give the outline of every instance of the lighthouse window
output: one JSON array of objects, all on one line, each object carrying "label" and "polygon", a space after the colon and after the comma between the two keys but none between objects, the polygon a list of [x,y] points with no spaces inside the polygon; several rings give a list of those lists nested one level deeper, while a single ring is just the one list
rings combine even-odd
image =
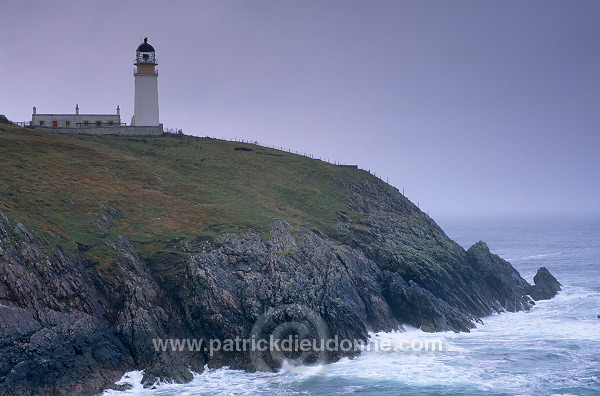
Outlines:
[{"label": "lighthouse window", "polygon": [[149,55],[147,54],[143,54],[143,58],[144,60],[148,60],[149,59]]}]

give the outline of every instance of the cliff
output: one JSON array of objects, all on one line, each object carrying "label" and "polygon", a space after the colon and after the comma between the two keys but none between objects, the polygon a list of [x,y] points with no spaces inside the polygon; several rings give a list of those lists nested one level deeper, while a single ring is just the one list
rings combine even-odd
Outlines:
[{"label": "cliff", "polygon": [[[136,138],[51,135],[3,124],[0,128],[0,391],[1,395],[45,394],[94,394],[114,384],[126,370],[143,369],[150,383],[157,377],[183,382],[192,378],[189,370],[202,371],[204,365],[249,369],[276,369],[277,359],[239,351],[159,351],[153,346],[157,339],[226,340],[293,329],[308,338],[326,332],[326,336],[365,341],[368,331],[393,330],[407,324],[429,331],[469,331],[485,316],[495,312],[529,310],[535,299],[552,298],[561,286],[546,269],[541,269],[531,287],[508,262],[491,253],[482,241],[466,251],[447,237],[437,224],[395,189],[366,172],[254,145],[183,136],[141,137]],[[333,351],[325,359],[329,361],[355,352]],[[308,362],[324,356],[308,356]]]}]

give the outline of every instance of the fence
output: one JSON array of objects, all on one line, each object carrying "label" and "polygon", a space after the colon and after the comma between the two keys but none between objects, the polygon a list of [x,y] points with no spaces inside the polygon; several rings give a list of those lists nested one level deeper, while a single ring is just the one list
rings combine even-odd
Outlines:
[{"label": "fence", "polygon": [[[354,164],[349,164],[323,157],[317,157],[312,154],[290,149],[285,147],[272,145],[255,140],[243,139],[238,139],[236,136],[234,139],[222,138],[207,135],[205,136],[195,136],[198,137],[202,137],[231,142],[237,142],[270,148],[299,155],[329,163],[334,165],[341,166],[363,170],[376,177],[390,186],[388,177],[384,178],[371,171],[370,169],[363,169]],[[163,128],[164,132],[167,133],[178,134],[183,135],[182,130],[175,128]],[[402,194],[404,197],[404,189],[402,189]]]},{"label": "fence", "polygon": [[[363,170],[376,177],[387,184],[391,186],[387,177],[385,179],[368,169],[359,168],[358,165],[344,163],[334,160],[333,161],[328,158],[322,157],[317,157],[310,153],[301,152],[280,146],[277,146],[268,144],[254,140],[242,139],[238,139],[236,136],[234,139],[220,138],[207,135],[203,137],[230,142],[237,142],[255,145],[274,149],[299,155],[329,163],[334,165],[341,166]],[[163,128],[163,132],[172,134],[183,135],[182,129],[172,128]],[[24,127],[30,126],[30,122],[14,122],[14,124]],[[405,192],[403,187],[401,194],[406,197]],[[420,207],[418,200],[416,205]],[[428,211],[426,215],[430,215]]]},{"label": "fence", "polygon": [[[220,138],[212,137],[207,135],[206,138],[219,139],[217,140],[239,142],[249,144],[275,149],[295,154],[304,156],[309,158],[314,159],[320,160],[334,165],[343,166],[359,169],[367,171],[370,174],[378,178],[383,182],[393,187],[389,182],[388,176],[384,180],[382,176],[377,176],[375,172],[373,172],[369,169],[363,169],[358,167],[358,165],[343,163],[336,161],[332,161],[328,158],[326,159],[323,157],[316,157],[311,154],[297,151],[279,146],[271,145],[267,144],[254,140],[237,139],[237,136],[233,140],[224,138]],[[406,198],[405,192],[403,187],[401,194]],[[417,201],[417,206],[420,210],[420,203],[421,202]],[[429,216],[429,210],[425,213]]]}]

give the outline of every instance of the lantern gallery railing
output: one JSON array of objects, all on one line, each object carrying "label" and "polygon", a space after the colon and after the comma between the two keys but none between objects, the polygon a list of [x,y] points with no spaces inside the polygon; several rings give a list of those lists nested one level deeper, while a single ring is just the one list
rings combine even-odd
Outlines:
[{"label": "lantern gallery railing", "polygon": [[135,57],[134,60],[134,64],[141,63],[154,64],[158,64],[157,58],[154,56],[149,56],[146,54],[141,54]]}]

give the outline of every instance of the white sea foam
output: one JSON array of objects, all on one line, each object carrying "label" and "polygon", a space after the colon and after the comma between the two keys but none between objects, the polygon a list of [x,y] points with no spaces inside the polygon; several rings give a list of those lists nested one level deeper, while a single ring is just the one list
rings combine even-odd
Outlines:
[{"label": "white sea foam", "polygon": [[289,364],[289,362],[284,360],[282,365],[278,372],[281,374],[287,374],[285,373],[296,374],[306,376],[323,375],[328,369],[328,365],[295,365]]},{"label": "white sea foam", "polygon": [[104,392],[103,396],[143,396],[150,395],[154,396],[189,395],[233,395],[248,396],[262,394],[274,384],[277,374],[273,373],[248,373],[227,368],[213,369],[206,367],[202,374],[195,373],[192,381],[186,384],[160,383],[144,388],[142,384],[143,371],[137,371],[126,373],[121,380],[115,383],[119,385],[124,384],[133,385],[130,389],[123,391],[115,391],[109,390]]},{"label": "white sea foam", "polygon": [[285,363],[278,373],[249,373],[228,369],[206,369],[203,373],[195,375],[189,384],[157,384],[151,389],[142,387],[143,371],[128,372],[118,383],[131,385],[131,389],[122,392],[106,391],[105,396],[126,395],[144,396],[201,395],[329,395],[355,393],[380,394],[379,387],[407,394],[428,389],[433,393],[442,393],[483,394],[487,392],[497,392],[511,394],[548,394],[547,389],[571,389],[589,385],[590,389],[599,389],[598,368],[594,363],[600,341],[600,321],[590,314],[590,307],[600,307],[600,292],[584,287],[565,286],[560,294],[552,300],[541,301],[529,312],[505,313],[484,318],[485,323],[468,333],[427,333],[409,326],[403,331],[369,333],[371,342],[388,342],[392,344],[414,339],[427,340],[442,339],[447,348],[444,352],[413,353],[405,351],[370,349],[354,359],[345,358],[335,363],[321,366],[295,366]]},{"label": "white sea foam", "polygon": [[110,390],[105,391],[102,395],[122,395],[127,393],[131,394],[135,394],[144,390],[142,383],[144,372],[144,370],[140,370],[134,371],[127,372],[123,375],[121,379],[115,382],[116,385],[122,385],[129,386],[129,388],[126,392]]}]

